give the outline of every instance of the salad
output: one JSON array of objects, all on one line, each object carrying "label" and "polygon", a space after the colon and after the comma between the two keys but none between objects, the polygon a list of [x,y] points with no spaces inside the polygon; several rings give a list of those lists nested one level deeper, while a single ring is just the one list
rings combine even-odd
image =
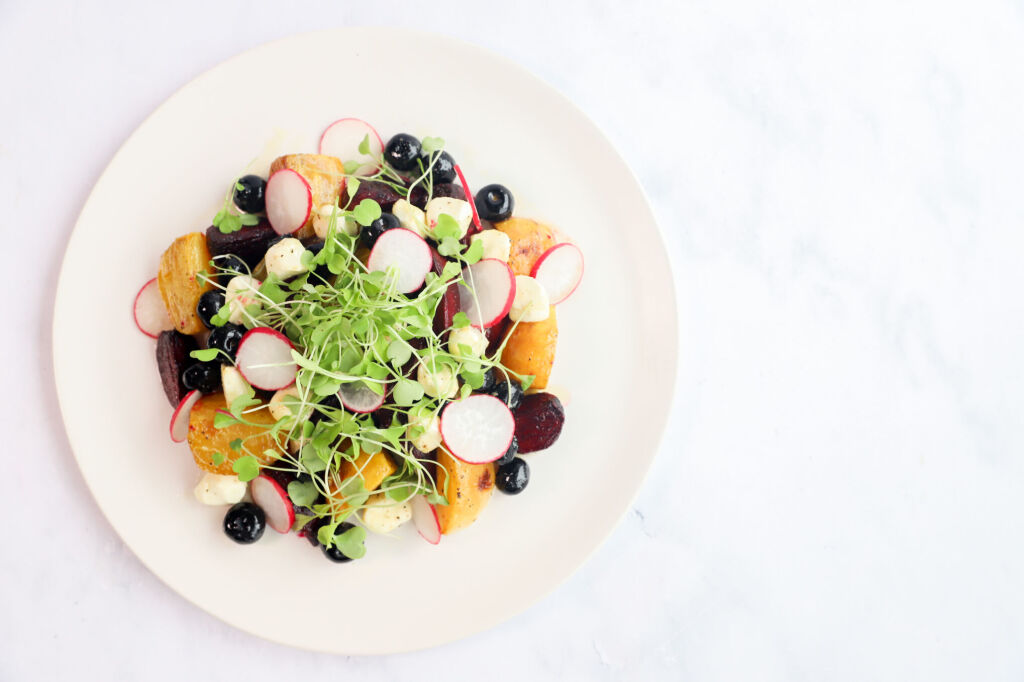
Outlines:
[{"label": "salad", "polygon": [[441,138],[396,134],[386,143],[367,122],[349,118],[333,122],[322,134],[317,154],[288,154],[273,160],[265,177],[248,173],[234,180],[209,229],[179,236],[161,256],[158,275],[137,293],[133,311],[139,329],[156,340],[156,359],[163,390],[174,409],[169,428],[174,442],[186,442],[202,475],[194,491],[199,503],[228,506],[222,527],[230,538],[244,545],[259,540],[268,526],[279,533],[297,533],[337,563],[363,557],[368,532],[387,534],[409,521],[430,544],[475,522],[496,490],[512,495],[523,492],[531,476],[525,455],[547,449],[559,439],[566,415],[561,400],[547,389],[557,344],[556,307],[571,296],[583,276],[583,253],[546,224],[515,215],[515,198],[506,186],[489,183],[473,195],[461,170]]}]

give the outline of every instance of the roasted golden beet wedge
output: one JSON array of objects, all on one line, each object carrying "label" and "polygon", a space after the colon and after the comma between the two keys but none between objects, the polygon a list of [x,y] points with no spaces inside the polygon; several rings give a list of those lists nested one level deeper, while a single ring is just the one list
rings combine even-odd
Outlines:
[{"label": "roasted golden beet wedge", "polygon": [[[213,393],[202,397],[190,413],[187,439],[197,465],[200,469],[221,475],[234,475],[233,463],[245,454],[251,454],[263,464],[269,464],[278,459],[282,446],[265,430],[276,422],[267,409],[259,409],[244,415],[247,421],[254,422],[256,426],[238,423],[219,429],[215,427],[215,416],[218,411],[227,411],[228,407],[222,393]],[[243,448],[240,452],[233,450],[229,445],[236,439],[242,440]],[[270,457],[264,454],[268,450],[278,453],[278,457]],[[224,459],[214,457],[219,453]]]},{"label": "roasted golden beet wedge", "polygon": [[207,270],[211,255],[208,249],[205,235],[199,231],[177,238],[161,257],[158,278],[159,289],[170,319],[179,332],[190,335],[200,333],[206,329],[196,311],[198,300],[203,293],[211,288],[211,284],[200,280],[197,276],[200,271]]},{"label": "roasted golden beet wedge", "polygon": [[449,505],[434,505],[442,534],[448,534],[468,526],[473,523],[487,505],[493,493],[495,477],[495,467],[494,463],[482,464],[468,464],[454,457],[443,448],[436,450],[437,457],[436,474],[438,492],[445,492]]},{"label": "roasted golden beet wedge", "polygon": [[519,323],[509,336],[501,357],[501,362],[512,371],[524,375],[533,375],[535,378],[531,386],[540,390],[547,386],[554,360],[557,346],[558,330],[555,308],[551,307],[549,317],[543,321],[528,323]]}]

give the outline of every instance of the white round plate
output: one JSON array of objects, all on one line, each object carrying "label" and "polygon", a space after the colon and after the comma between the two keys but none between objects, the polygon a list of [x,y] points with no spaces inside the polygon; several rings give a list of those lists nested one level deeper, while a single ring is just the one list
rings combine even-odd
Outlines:
[{"label": "white round plate", "polygon": [[[677,349],[674,292],[666,255],[652,212],[635,177],[601,132],[565,98],[525,70],[482,49],[434,34],[366,28],[337,30],[289,38],[243,53],[196,78],[155,111],[123,145],[97,183],[69,240],[54,311],[54,361],[57,387],[68,435],[87,483],[110,523],[145,565],[189,601],[242,630],[291,646],[350,655],[393,653],[440,645],[478,632],[518,614],[565,580],[606,537],[629,507],[656,452],[672,398]],[[518,214],[551,223],[578,242],[586,257],[586,276],[576,293],[558,309],[560,336],[553,383],[568,390],[565,431],[553,449],[528,456],[533,478],[525,492],[513,497],[497,493],[477,523],[433,546],[421,541],[409,525],[394,537],[371,536],[366,559],[333,565],[303,540],[269,531],[255,546],[236,546],[219,527],[225,509],[200,506],[191,493],[198,476],[186,444],[172,444],[167,432],[171,414],[156,372],[153,341],[135,329],[130,311],[135,292],[156,273],[160,254],[177,235],[207,228],[232,178],[245,169],[266,174],[270,159],[283,152],[315,152],[319,134],[334,119],[351,116],[370,121],[385,139],[398,132],[444,137],[472,187],[498,181],[513,189]]]}]

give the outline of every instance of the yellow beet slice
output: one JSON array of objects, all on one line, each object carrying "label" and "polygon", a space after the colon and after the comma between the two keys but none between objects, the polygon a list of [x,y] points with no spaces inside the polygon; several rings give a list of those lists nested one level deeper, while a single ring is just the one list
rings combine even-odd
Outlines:
[{"label": "yellow beet slice", "polygon": [[201,282],[196,275],[201,271],[207,269],[211,257],[204,233],[197,232],[178,237],[162,255],[158,275],[158,286],[170,319],[179,332],[190,335],[200,333],[206,329],[195,310],[201,294],[213,287],[207,282]]}]

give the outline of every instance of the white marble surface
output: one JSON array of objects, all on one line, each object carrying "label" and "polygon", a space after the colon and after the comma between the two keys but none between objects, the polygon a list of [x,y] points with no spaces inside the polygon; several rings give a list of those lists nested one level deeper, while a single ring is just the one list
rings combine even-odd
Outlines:
[{"label": "white marble surface", "polygon": [[[424,674],[463,679],[660,680],[1018,680],[1024,677],[1024,421],[1019,414],[1024,392],[1024,173],[1024,4],[1018,0],[966,3],[677,2],[615,3],[392,3],[286,2],[42,3],[8,0],[0,4],[0,199],[8,321],[3,418],[8,485],[3,496],[5,549],[0,554],[0,679],[409,679]],[[607,130],[649,190],[675,264],[683,344],[678,398],[662,452],[632,511],[607,543],[573,579],[537,607],[494,630],[437,650],[379,659],[345,659],[288,650],[234,631],[181,600],[145,570],[106,525],[81,481],[61,428],[50,368],[49,312],[64,241],[93,182],[125,137],[156,105],[196,74],[248,46],[321,26],[393,23],[422,27],[472,40],[519,61],[567,93]]]}]

